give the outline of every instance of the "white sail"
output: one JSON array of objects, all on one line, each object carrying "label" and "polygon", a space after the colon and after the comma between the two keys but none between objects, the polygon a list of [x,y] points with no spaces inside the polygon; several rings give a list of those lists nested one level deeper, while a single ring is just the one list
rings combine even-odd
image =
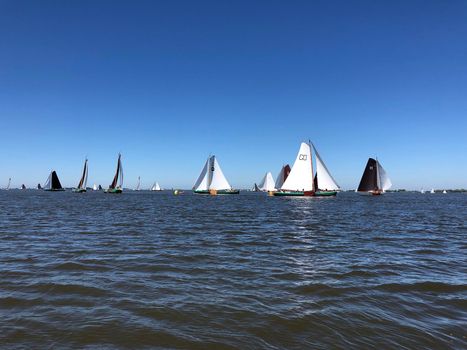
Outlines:
[{"label": "white sail", "polygon": [[225,190],[232,189],[229,183],[225,177],[214,155],[211,158],[211,166],[209,170],[212,174],[211,179],[209,186],[209,189],[218,190]]},{"label": "white sail", "polygon": [[157,183],[159,182],[156,182],[155,187],[155,191],[161,191],[162,190],[159,184]]},{"label": "white sail", "polygon": [[122,188],[123,188],[123,169],[121,159],[120,157],[119,159],[120,166],[119,171],[119,186],[117,187]]},{"label": "white sail", "polygon": [[383,193],[384,192],[390,188],[391,188],[392,184],[391,180],[389,178],[386,173],[384,169],[379,162],[380,161],[377,161],[378,179],[379,183],[378,184],[378,188],[382,189]]},{"label": "white sail", "polygon": [[135,189],[135,191],[139,191],[140,189],[140,177],[138,177],[138,180],[137,185]]},{"label": "white sail", "polygon": [[209,189],[209,174],[208,170],[210,162],[210,158],[208,158],[202,170],[200,175],[195,184],[193,187],[193,190],[198,191],[205,191]]},{"label": "white sail", "polygon": [[316,149],[313,144],[316,157],[316,168],[317,184],[318,188],[316,190],[320,189],[321,190],[330,190],[335,191],[340,190],[340,188],[332,176],[322,160]]},{"label": "white sail", "polygon": [[98,190],[98,188],[96,184],[93,185],[93,190],[96,191]]},{"label": "white sail", "polygon": [[264,177],[259,187],[261,191],[274,191],[275,189],[275,183],[272,175],[271,172],[268,172]]},{"label": "white sail", "polygon": [[48,177],[46,181],[46,182],[42,188],[45,190],[50,190],[52,187],[52,183],[51,179],[52,175],[52,172],[51,172]]},{"label": "white sail", "polygon": [[293,166],[288,177],[281,187],[280,189],[288,191],[313,191],[313,183],[312,162],[310,145],[306,143],[302,142],[300,148]]},{"label": "white sail", "polygon": [[88,166],[86,161],[86,172],[84,181],[83,186],[84,190],[85,189],[87,188],[88,172]]}]

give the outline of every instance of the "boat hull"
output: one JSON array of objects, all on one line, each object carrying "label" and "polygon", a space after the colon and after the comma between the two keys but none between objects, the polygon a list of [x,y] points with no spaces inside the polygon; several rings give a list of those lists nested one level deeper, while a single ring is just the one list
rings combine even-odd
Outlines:
[{"label": "boat hull", "polygon": [[[226,195],[239,194],[240,191],[238,190],[217,190],[215,194],[218,195]],[[194,190],[193,192],[194,194],[207,195],[212,195],[211,191],[207,190]]]},{"label": "boat hull", "polygon": [[71,192],[78,193],[85,193],[87,190],[83,188],[76,188]]},{"label": "boat hull", "polygon": [[315,196],[322,197],[336,196],[337,195],[337,191],[317,191],[316,193],[315,191]]},{"label": "boat hull", "polygon": [[277,191],[279,192],[274,192],[274,196],[282,197],[286,196],[301,197],[307,196],[305,197],[310,197],[315,195],[315,192],[311,191]]},{"label": "boat hull", "polygon": [[357,191],[357,193],[361,195],[372,196],[378,196],[383,194],[385,192],[378,190],[374,190],[372,191]]},{"label": "boat hull", "polygon": [[120,188],[116,188],[112,189],[107,189],[103,192],[105,193],[114,194],[120,194],[124,191]]},{"label": "boat hull", "polygon": [[65,189],[61,188],[63,189],[44,189],[44,191],[52,192],[56,192],[65,191]]}]

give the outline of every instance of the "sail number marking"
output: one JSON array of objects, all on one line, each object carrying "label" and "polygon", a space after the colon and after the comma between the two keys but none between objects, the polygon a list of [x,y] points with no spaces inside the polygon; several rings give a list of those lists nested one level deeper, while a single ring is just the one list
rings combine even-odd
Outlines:
[{"label": "sail number marking", "polygon": [[305,154],[299,154],[299,160],[307,160],[307,155]]}]

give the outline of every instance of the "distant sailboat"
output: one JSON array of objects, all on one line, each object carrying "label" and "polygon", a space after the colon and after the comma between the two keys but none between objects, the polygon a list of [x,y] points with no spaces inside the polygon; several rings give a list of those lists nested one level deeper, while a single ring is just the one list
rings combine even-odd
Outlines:
[{"label": "distant sailboat", "polygon": [[315,191],[314,190],[313,165],[312,164],[312,154],[311,147],[309,143],[302,142],[294,164],[286,180],[274,195],[275,196],[313,196]]},{"label": "distant sailboat", "polygon": [[78,188],[73,189],[73,192],[78,193],[82,193],[86,192],[87,181],[88,177],[88,167],[87,163],[88,161],[86,158],[85,161],[82,176],[77,187]]},{"label": "distant sailboat", "polygon": [[98,188],[99,191],[103,190],[102,186],[101,186],[99,183]]},{"label": "distant sailboat", "polygon": [[254,192],[259,192],[261,191],[257,184],[255,182],[254,185],[252,189],[250,190]]},{"label": "distant sailboat", "polygon": [[11,178],[9,178],[7,186],[5,189],[8,190],[10,189],[11,183]]},{"label": "distant sailboat", "polygon": [[275,187],[276,189],[280,189],[290,173],[291,169],[288,163],[281,168],[281,169],[276,179]]},{"label": "distant sailboat", "polygon": [[433,194],[435,194],[435,190],[433,189],[431,189],[430,193]]},{"label": "distant sailboat", "polygon": [[25,185],[23,184],[22,183],[21,188],[22,190],[26,190],[27,189]]},{"label": "distant sailboat", "polygon": [[43,188],[46,191],[63,191],[65,190],[62,186],[57,175],[56,171],[52,171],[49,176]]},{"label": "distant sailboat", "polygon": [[425,192],[424,188],[423,190],[422,188],[420,191],[421,194],[424,194]]},{"label": "distant sailboat", "polygon": [[93,186],[93,191],[97,191],[98,189],[98,187],[95,183]]},{"label": "distant sailboat", "polygon": [[138,180],[137,185],[135,189],[135,191],[140,191],[140,177],[138,177]]},{"label": "distant sailboat", "polygon": [[239,194],[239,190],[235,190],[231,187],[229,183],[225,177],[219,165],[215,156],[210,156],[207,160],[198,179],[194,185],[193,190],[195,194],[209,194],[213,195],[220,194]]},{"label": "distant sailboat", "polygon": [[123,191],[122,187],[123,183],[123,172],[121,160],[121,154],[119,154],[118,157],[117,167],[115,175],[113,180],[109,188],[104,191],[106,193],[122,193]]},{"label": "distant sailboat", "polygon": [[265,192],[269,192],[274,191],[276,190],[275,186],[275,182],[271,173],[272,172],[267,172],[264,177],[262,181],[259,186],[259,190]]},{"label": "distant sailboat", "polygon": [[156,183],[154,183],[151,189],[151,191],[162,191],[162,190],[159,184],[158,183],[157,181]]},{"label": "distant sailboat", "polygon": [[40,183],[38,183],[37,188],[39,190],[43,189],[42,188]]},{"label": "distant sailboat", "polygon": [[382,194],[392,186],[392,184],[386,173],[384,169],[379,162],[379,161],[372,158],[369,158],[363,174],[359,185],[356,192],[363,194],[378,195]]},{"label": "distant sailboat", "polygon": [[444,189],[442,193],[444,194],[447,194],[447,191],[445,190]]},{"label": "distant sailboat", "polygon": [[340,189],[339,185],[336,182],[332,176],[321,158],[314,145],[312,145],[315,153],[316,165],[316,173],[314,179],[315,196],[335,196]]}]

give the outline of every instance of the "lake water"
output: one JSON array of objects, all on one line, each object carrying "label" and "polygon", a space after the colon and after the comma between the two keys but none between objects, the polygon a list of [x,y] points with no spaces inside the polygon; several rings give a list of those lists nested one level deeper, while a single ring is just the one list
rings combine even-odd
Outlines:
[{"label": "lake water", "polygon": [[195,196],[189,193],[174,197],[171,193],[129,192],[119,195],[90,192],[83,194],[12,190],[0,192],[0,347],[8,349],[115,349],[173,348],[181,349],[466,349],[467,343],[467,194],[449,194],[389,193],[379,197],[365,197],[343,192],[335,198],[278,198],[256,193],[242,193],[237,196]]}]

